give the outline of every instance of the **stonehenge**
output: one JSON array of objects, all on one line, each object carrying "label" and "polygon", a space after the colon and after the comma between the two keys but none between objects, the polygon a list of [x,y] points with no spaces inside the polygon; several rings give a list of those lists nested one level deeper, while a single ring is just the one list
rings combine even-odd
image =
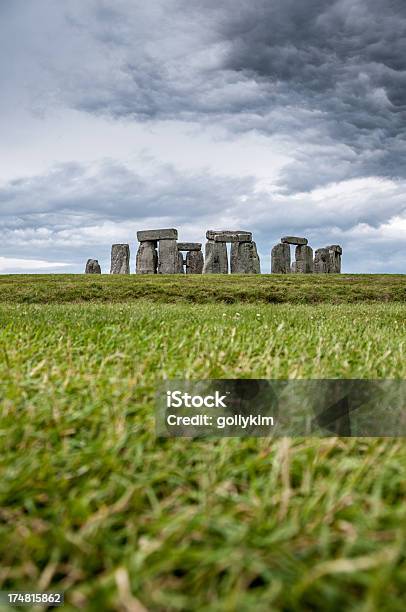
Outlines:
[{"label": "stonehenge", "polygon": [[177,247],[177,243],[175,239],[160,239],[158,243],[158,274],[174,274],[179,272],[179,253]]},{"label": "stonehenge", "polygon": [[101,274],[101,268],[97,259],[88,259],[86,264],[85,273],[86,274]]},{"label": "stonehenge", "polygon": [[281,238],[281,243],[289,244],[294,245],[303,246],[308,244],[308,240],[305,238],[289,236],[286,236]]},{"label": "stonehenge", "polygon": [[113,244],[111,251],[111,263],[110,274],[130,274],[130,249],[128,244]]},{"label": "stonehenge", "polygon": [[200,243],[195,243],[187,242],[181,243],[179,242],[177,246],[179,251],[201,251],[202,244]]},{"label": "stonehenge", "polygon": [[[175,228],[167,229],[145,230],[137,232],[137,237],[140,244],[137,255],[136,268],[136,273],[145,274],[201,274],[203,270],[204,259],[201,251],[202,247],[202,243],[186,242],[178,242],[178,232]],[[183,252],[186,252],[184,257]]]},{"label": "stonehenge", "polygon": [[341,260],[342,250],[341,246],[337,245],[332,245],[315,250],[317,251],[315,253],[314,264],[314,273],[341,273]]},{"label": "stonehenge", "polygon": [[230,262],[230,269],[231,273],[244,274],[260,274],[260,261],[255,242],[251,241],[252,242],[233,242],[231,247]]},{"label": "stonehenge", "polygon": [[208,230],[206,233],[206,239],[210,241],[219,242],[229,243],[240,242],[248,242],[252,241],[252,233],[244,231],[222,231]]},{"label": "stonehenge", "polygon": [[138,250],[136,258],[136,274],[172,274],[179,273],[180,261],[178,254],[177,243],[178,233],[176,229],[172,228],[168,229],[145,230],[137,232],[137,238],[140,244]]},{"label": "stonehenge", "polygon": [[203,270],[203,274],[228,274],[228,259],[227,246],[225,242],[214,242],[214,240],[207,240],[205,247],[205,260]]},{"label": "stonehenge", "polygon": [[306,245],[297,245],[295,251],[295,273],[313,273],[313,250],[310,246]]},{"label": "stonehenge", "polygon": [[229,269],[227,247],[227,243],[231,243],[230,262],[230,272],[242,274],[260,274],[260,261],[255,242],[252,241],[252,233],[245,231],[223,231],[209,230],[206,232],[205,259],[203,270],[203,274],[229,274]]},{"label": "stonehenge", "polygon": [[291,269],[290,258],[290,249],[289,244],[281,243],[276,245],[272,248],[271,255],[271,272],[275,274],[285,274],[290,273]]},{"label": "stonehenge", "polygon": [[[313,250],[308,244],[308,239],[301,237],[289,236],[281,237],[281,242],[273,247],[271,253],[271,271],[278,274],[297,273],[307,274],[312,273],[341,273],[341,261],[342,249],[340,245],[332,245],[315,250],[313,258]],[[290,245],[295,245],[295,259],[291,264]]]},{"label": "stonehenge", "polygon": [[186,274],[202,274],[204,265],[204,259],[202,251],[191,250],[187,252],[186,259]]},{"label": "stonehenge", "polygon": [[[230,273],[245,274],[260,274],[260,261],[256,246],[252,239],[252,233],[247,231],[209,230],[206,233],[205,258],[203,256],[201,243],[187,242],[177,242],[178,234],[177,229],[167,229],[145,230],[137,232],[137,237],[140,244],[137,255],[136,272],[152,274],[226,274]],[[231,243],[230,264],[227,249],[227,243]],[[183,252],[187,252],[184,257]]]},{"label": "stonehenge", "polygon": [[[139,245],[136,257],[136,274],[261,274],[260,258],[251,232],[243,230],[206,230],[205,257],[202,251],[202,243],[194,242],[178,242],[178,230],[173,228],[162,229],[142,230],[137,232]],[[287,235],[281,238],[279,243],[273,246],[271,252],[271,273],[276,274],[324,274],[341,274],[342,246],[335,244],[316,249],[314,253],[307,238]],[[112,245],[110,274],[130,274],[130,245],[118,243]],[[89,259],[86,264],[85,274],[101,274],[101,268],[97,260]],[[295,247],[294,260],[291,261],[291,246]]]},{"label": "stonehenge", "polygon": [[331,245],[326,247],[329,253],[329,273],[341,273],[341,265],[342,247],[339,245]]},{"label": "stonehenge", "polygon": [[[186,268],[186,274],[202,274],[203,270],[204,260],[203,254],[201,250],[202,244],[200,243],[183,243],[178,243],[177,247],[179,252],[182,251],[186,251],[186,256],[183,260],[183,256],[180,252],[179,254],[182,259],[183,263]],[[184,270],[182,267],[182,273]]]},{"label": "stonehenge", "polygon": [[136,274],[156,274],[158,265],[157,241],[149,240],[141,242],[136,256]]},{"label": "stonehenge", "polygon": [[314,273],[328,273],[329,265],[329,258],[328,249],[324,248],[320,248],[315,251],[314,262]]},{"label": "stonehenge", "polygon": [[149,230],[137,231],[137,238],[139,242],[151,241],[168,240],[177,240],[178,236],[178,233],[176,229],[170,228],[172,229],[165,229]]}]

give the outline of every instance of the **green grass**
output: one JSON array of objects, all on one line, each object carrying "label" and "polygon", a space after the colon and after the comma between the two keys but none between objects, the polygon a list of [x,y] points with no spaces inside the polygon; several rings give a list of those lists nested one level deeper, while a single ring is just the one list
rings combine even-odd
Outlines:
[{"label": "green grass", "polygon": [[[264,304],[267,287],[283,286],[282,278],[212,278],[219,293],[206,299],[207,278],[199,279],[202,301],[226,300],[246,290],[251,302],[258,282],[258,304],[187,303],[199,281],[156,279],[106,279],[14,277],[9,287],[3,276],[0,285],[9,302],[0,305],[0,589],[66,589],[67,609],[110,610],[147,610],[274,611],[330,610],[403,611],[406,582],[405,544],[406,526],[405,489],[406,450],[401,439],[283,439],[156,440],[154,434],[154,393],[159,380],[174,378],[406,378],[406,305],[400,302],[345,304],[330,289],[342,282],[353,300],[352,283],[334,277],[317,280],[324,296],[330,295],[331,304]],[[81,302],[91,287],[102,287],[102,302],[112,293],[123,303],[29,304],[47,299]],[[402,295],[402,277],[369,278],[370,292]],[[308,279],[288,280],[292,297],[311,290]],[[133,299],[153,287],[154,300]],[[163,304],[164,292],[181,303]]]},{"label": "green grass", "polygon": [[165,303],[181,302],[192,303],[329,303],[353,303],[369,301],[391,302],[396,301],[406,302],[406,277],[402,275],[235,275],[175,275],[170,276],[152,275],[136,275],[120,276],[100,275],[64,275],[6,275],[0,276],[0,300],[9,303],[37,303],[41,304],[92,301],[114,303],[147,299]]}]

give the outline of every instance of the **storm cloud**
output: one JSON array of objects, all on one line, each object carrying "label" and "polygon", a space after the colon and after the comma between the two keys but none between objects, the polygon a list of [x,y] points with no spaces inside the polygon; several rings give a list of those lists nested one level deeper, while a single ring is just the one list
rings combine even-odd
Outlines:
[{"label": "storm cloud", "polygon": [[[0,6],[0,77],[3,84],[0,106],[5,162],[0,190],[0,236],[9,256],[66,263],[70,269],[79,271],[79,259],[88,253],[78,244],[85,241],[96,250],[115,240],[134,240],[135,230],[150,225],[175,225],[188,234],[184,238],[203,239],[205,229],[211,226],[252,228],[265,258],[278,235],[295,231],[309,236],[315,247],[338,241],[346,248],[343,268],[353,271],[403,271],[405,229],[406,83],[406,5],[400,0],[308,0],[152,0],[145,4],[126,0],[70,0],[62,5],[46,0],[29,3],[17,0]],[[396,242],[396,257],[389,247]]]}]

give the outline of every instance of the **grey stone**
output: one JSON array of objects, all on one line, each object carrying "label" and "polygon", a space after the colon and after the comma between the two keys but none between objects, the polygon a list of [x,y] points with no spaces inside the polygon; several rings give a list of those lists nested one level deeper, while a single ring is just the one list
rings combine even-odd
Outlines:
[{"label": "grey stone", "polygon": [[294,260],[291,265],[291,273],[296,273],[297,271],[296,267],[296,263]]},{"label": "grey stone", "polygon": [[185,266],[185,261],[183,256],[181,252],[178,252],[178,268],[177,273],[183,274],[185,273],[184,264]]},{"label": "grey stone", "polygon": [[281,238],[281,242],[284,243],[295,245],[307,245],[309,241],[305,238],[292,236],[286,236]]},{"label": "grey stone", "polygon": [[227,247],[225,242],[215,242],[211,240],[206,242],[205,251],[205,259],[203,273],[208,274],[228,274],[228,262]]},{"label": "grey stone", "polygon": [[291,272],[290,261],[290,249],[289,244],[279,243],[272,248],[271,255],[271,272],[278,274],[286,274]]},{"label": "grey stone", "polygon": [[331,245],[323,248],[317,249],[315,253],[314,264],[314,271],[317,273],[334,273],[338,274],[341,273],[341,260],[342,248],[338,245]]},{"label": "grey stone", "polygon": [[110,274],[130,274],[130,249],[128,244],[113,244],[111,251],[111,265]]},{"label": "grey stone", "polygon": [[137,238],[139,242],[147,241],[168,240],[177,240],[178,236],[178,231],[173,228],[169,229],[165,229],[149,230],[137,231]]},{"label": "grey stone", "polygon": [[158,256],[155,241],[144,241],[140,243],[136,258],[136,274],[157,274]]},{"label": "grey stone", "polygon": [[178,242],[177,247],[179,251],[201,251],[202,247],[202,243],[182,242],[184,243]]},{"label": "grey stone", "polygon": [[232,244],[230,258],[230,269],[231,273],[244,274],[260,274],[260,261],[255,242],[237,242]]},{"label": "grey stone", "polygon": [[341,273],[341,258],[342,248],[337,245],[332,245],[325,248],[328,250],[329,257],[328,264],[328,272],[337,274]]},{"label": "grey stone", "polygon": [[324,248],[327,248],[336,252],[341,255],[342,253],[342,247],[339,245],[330,245]]},{"label": "grey stone", "polygon": [[204,259],[202,251],[192,250],[187,253],[186,258],[186,274],[202,274],[204,265]]},{"label": "grey stone", "polygon": [[300,245],[296,247],[295,251],[296,273],[313,273],[313,250],[310,246],[304,245]]},{"label": "grey stone", "polygon": [[98,260],[92,259],[88,259],[87,264],[86,262],[85,274],[101,274],[101,268],[98,262]]},{"label": "grey stone", "polygon": [[329,253],[327,248],[320,248],[315,251],[314,260],[314,273],[328,273],[329,263]]},{"label": "grey stone", "polygon": [[179,269],[179,252],[177,248],[177,244],[175,240],[164,239],[159,241],[158,249],[158,274],[176,274]]},{"label": "grey stone", "polygon": [[237,230],[233,231],[224,231],[208,230],[206,233],[206,237],[209,241],[230,243],[237,242],[248,242],[252,241],[252,233],[250,232]]}]

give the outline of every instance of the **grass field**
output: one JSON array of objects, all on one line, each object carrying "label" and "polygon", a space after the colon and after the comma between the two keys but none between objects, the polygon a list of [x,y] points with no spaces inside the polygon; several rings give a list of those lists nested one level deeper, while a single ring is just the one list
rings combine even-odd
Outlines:
[{"label": "grass field", "polygon": [[406,277],[402,275],[202,275],[174,275],[170,276],[148,275],[111,276],[107,275],[61,275],[50,276],[38,275],[0,276],[0,301],[11,303],[62,303],[95,301],[111,303],[135,301],[142,299],[148,299],[163,303],[173,303],[180,302],[200,304],[207,303],[310,303],[353,303],[369,301],[390,302],[406,302]]},{"label": "grass field", "polygon": [[402,276],[246,277],[153,278],[61,277],[0,277],[0,589],[66,590],[66,609],[111,610],[303,611],[320,610],[404,611],[406,514],[405,493],[406,448],[402,439],[288,438],[277,439],[157,440],[154,434],[154,393],[159,380],[177,378],[406,378],[406,281]]}]

